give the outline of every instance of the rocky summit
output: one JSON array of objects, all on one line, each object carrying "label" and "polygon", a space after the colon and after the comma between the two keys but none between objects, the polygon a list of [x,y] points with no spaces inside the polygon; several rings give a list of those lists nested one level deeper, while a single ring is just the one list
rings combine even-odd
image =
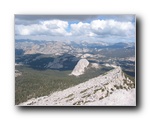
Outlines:
[{"label": "rocky summit", "polygon": [[[89,80],[85,82],[69,88],[62,91],[58,91],[51,94],[47,96],[36,98],[31,99],[26,102],[19,104],[22,106],[28,105],[32,105],[47,106],[47,105],[52,106],[60,106],[60,105],[64,106],[68,106],[75,105],[75,106],[80,105],[86,106],[91,105],[103,106],[104,105],[115,105],[122,106],[120,105],[135,106],[136,104],[136,97],[135,88],[134,84],[129,78],[125,77],[124,73],[122,71],[121,67],[116,67],[116,68],[104,74],[94,78],[90,79]],[[89,65],[87,64],[89,63],[85,60],[81,60],[87,62],[85,66]]]},{"label": "rocky summit", "polygon": [[79,60],[77,64],[73,70],[71,74],[72,75],[77,76],[82,75],[85,71],[85,70],[88,66],[89,65],[89,61],[86,59],[83,59]]}]

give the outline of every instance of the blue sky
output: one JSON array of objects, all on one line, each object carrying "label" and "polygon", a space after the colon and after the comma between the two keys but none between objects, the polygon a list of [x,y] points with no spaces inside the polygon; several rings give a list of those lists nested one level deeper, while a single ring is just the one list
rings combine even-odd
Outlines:
[{"label": "blue sky", "polygon": [[136,31],[135,24],[135,16],[133,15],[15,15],[15,39],[24,39],[39,40],[43,40],[54,41],[52,40],[63,41],[67,40],[76,41],[90,41],[90,42],[94,41],[115,42],[135,42],[135,29]]}]

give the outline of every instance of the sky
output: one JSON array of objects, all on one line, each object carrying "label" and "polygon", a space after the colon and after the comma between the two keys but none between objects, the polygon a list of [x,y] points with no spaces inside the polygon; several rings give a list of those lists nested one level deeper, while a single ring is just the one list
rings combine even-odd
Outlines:
[{"label": "sky", "polygon": [[15,15],[15,39],[26,39],[37,40],[58,41],[63,41],[67,40],[74,41],[83,41],[96,42],[100,41],[107,42],[135,42],[136,36],[136,20],[135,15]]}]

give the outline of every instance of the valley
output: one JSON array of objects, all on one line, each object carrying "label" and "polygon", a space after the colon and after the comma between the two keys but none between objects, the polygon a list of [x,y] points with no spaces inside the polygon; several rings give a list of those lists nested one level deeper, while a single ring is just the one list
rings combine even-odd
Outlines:
[{"label": "valley", "polygon": [[[52,41],[20,40],[16,40],[15,47],[15,72],[16,70],[15,77],[15,104],[18,105],[29,100],[33,98],[37,98],[44,96],[48,96],[56,92],[66,90],[79,85],[88,83],[90,80],[102,75],[106,75],[107,77],[107,72],[114,70],[120,66],[119,70],[127,77],[123,78],[126,80],[130,80],[132,84],[133,84],[131,88],[135,88],[135,43],[109,43],[101,42],[97,43],[81,42],[80,43],[72,41],[61,42],[59,41]],[[82,69],[82,74],[75,72],[75,74],[71,74],[78,62],[84,58],[89,63],[85,65],[84,72]],[[94,86],[90,86],[94,88],[93,91],[97,89],[102,89],[100,88],[95,88],[95,83],[89,83]],[[81,67],[76,67],[77,71],[81,72]],[[69,101],[68,103],[61,103],[64,105],[71,105]],[[43,103],[44,106],[49,103]],[[100,80],[97,84],[101,84]],[[84,61],[80,66],[86,62]],[[66,96],[62,96],[65,98]],[[99,101],[95,101],[96,103]],[[92,94],[93,92],[89,93]],[[89,88],[84,88],[87,89]],[[98,99],[100,98],[95,98]]]}]

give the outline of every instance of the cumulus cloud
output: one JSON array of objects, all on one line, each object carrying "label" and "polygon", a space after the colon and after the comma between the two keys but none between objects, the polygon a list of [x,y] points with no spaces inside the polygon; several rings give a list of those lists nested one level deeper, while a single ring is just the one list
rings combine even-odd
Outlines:
[{"label": "cumulus cloud", "polygon": [[90,22],[92,23],[84,23],[80,22],[76,24],[71,24],[71,31],[72,35],[76,35],[89,36],[93,37],[94,36],[99,37],[116,36],[121,36],[126,37],[130,36],[134,34],[134,26],[132,22],[120,22],[113,20],[94,20],[92,21]]},{"label": "cumulus cloud", "polygon": [[39,36],[39,34],[44,35],[64,35],[62,36],[69,34],[66,31],[67,26],[68,28],[68,22],[59,20],[52,20],[48,21],[43,21],[38,24],[24,25],[17,25],[15,26],[15,30],[16,34],[23,35],[34,35],[38,34]]},{"label": "cumulus cloud", "polygon": [[81,35],[85,36],[85,35],[89,34],[90,30],[90,24],[88,23],[84,23],[80,22],[76,24],[72,24],[70,25],[71,27],[71,31],[72,35]]},{"label": "cumulus cloud", "polygon": [[130,22],[120,22],[113,20],[95,20],[91,22],[91,28],[92,32],[93,32],[98,35],[107,35],[112,36],[110,35],[115,36],[124,36],[124,37],[132,35],[134,31],[134,25]]},{"label": "cumulus cloud", "polygon": [[[129,16],[125,16],[124,19],[120,16],[100,16],[103,18],[97,18],[93,20],[93,19],[86,21],[80,21],[72,22],[71,19],[72,16],[68,16],[67,19],[70,19],[67,21],[59,19],[52,19],[48,20],[42,19],[38,21],[37,22],[37,18],[30,21],[29,23],[28,19],[26,23],[25,21],[27,20],[23,19],[18,20],[18,16],[16,19],[16,20],[18,24],[15,24],[15,32],[16,36],[22,36],[27,38],[27,36],[32,36],[33,39],[35,37],[37,40],[37,36],[46,39],[52,38],[53,39],[58,38],[64,40],[62,39],[67,39],[67,37],[71,40],[79,39],[102,40],[112,40],[112,38],[115,42],[115,38],[117,40],[135,40],[135,27],[134,16],[130,15],[132,16],[127,15]],[[78,16],[78,19],[84,18],[88,19],[92,16],[82,16],[84,17]],[[64,19],[65,16],[58,16]],[[32,22],[36,20],[36,23]],[[23,21],[23,24],[21,24],[21,21]],[[61,38],[57,36],[61,36],[63,38]],[[52,16],[51,16],[52,18],[54,17]],[[112,19],[109,18],[113,17],[112,18]],[[96,17],[98,16],[93,16]]]}]

